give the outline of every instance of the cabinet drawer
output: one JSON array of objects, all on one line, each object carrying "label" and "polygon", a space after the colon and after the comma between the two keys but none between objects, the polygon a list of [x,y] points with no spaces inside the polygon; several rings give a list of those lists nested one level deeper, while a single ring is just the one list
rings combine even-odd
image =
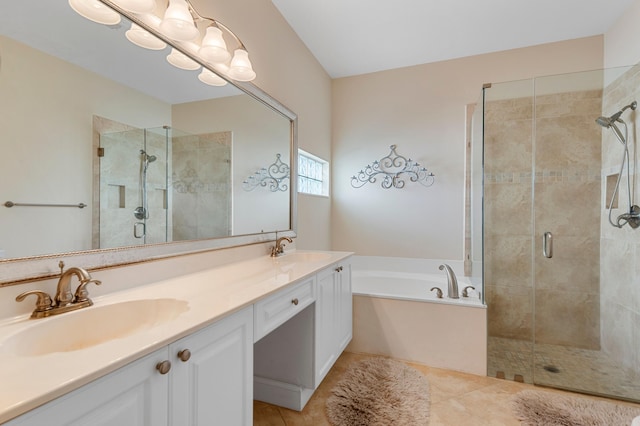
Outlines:
[{"label": "cabinet drawer", "polygon": [[315,276],[289,288],[284,289],[269,297],[256,303],[254,309],[254,342],[256,342],[295,315],[303,309],[315,301]]}]

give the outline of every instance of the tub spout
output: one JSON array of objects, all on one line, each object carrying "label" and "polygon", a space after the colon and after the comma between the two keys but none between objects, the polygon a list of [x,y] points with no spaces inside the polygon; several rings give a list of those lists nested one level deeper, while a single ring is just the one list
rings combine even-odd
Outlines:
[{"label": "tub spout", "polygon": [[439,265],[439,270],[444,270],[447,276],[448,287],[447,288],[448,292],[447,297],[454,299],[459,299],[459,293],[457,281],[455,274],[450,266],[446,264]]}]

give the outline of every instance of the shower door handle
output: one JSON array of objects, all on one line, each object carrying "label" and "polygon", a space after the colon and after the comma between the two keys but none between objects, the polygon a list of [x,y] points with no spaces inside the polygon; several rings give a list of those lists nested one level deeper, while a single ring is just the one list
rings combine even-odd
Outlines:
[{"label": "shower door handle", "polygon": [[547,258],[552,258],[553,254],[553,236],[551,232],[545,232],[543,236],[543,255]]},{"label": "shower door handle", "polygon": [[[134,237],[139,239],[144,237],[146,233],[146,227],[145,223],[141,222],[136,222],[134,225]],[[142,233],[138,233],[139,229],[141,229]]]}]

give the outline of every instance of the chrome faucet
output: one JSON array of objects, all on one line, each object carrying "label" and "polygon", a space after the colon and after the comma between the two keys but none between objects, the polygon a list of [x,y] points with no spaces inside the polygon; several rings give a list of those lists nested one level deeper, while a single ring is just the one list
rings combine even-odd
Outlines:
[{"label": "chrome faucet", "polygon": [[[84,268],[74,267],[64,271],[64,262],[60,261],[59,266],[61,269],[61,274],[57,286],[56,294],[53,300],[46,292],[38,290],[29,291],[22,293],[16,297],[16,301],[21,302],[28,296],[32,294],[37,297],[36,307],[31,316],[33,318],[42,318],[87,307],[94,304],[88,297],[88,292],[86,287],[90,282],[100,286],[101,281],[92,279],[90,275]],[[71,278],[74,274],[80,282],[74,295],[71,291]]]},{"label": "chrome faucet", "polygon": [[453,270],[450,266],[446,264],[439,265],[439,270],[444,270],[447,276],[448,286],[447,297],[454,299],[459,299],[459,292],[458,288],[457,279]]},{"label": "chrome faucet", "polygon": [[275,244],[276,245],[271,248],[271,257],[276,257],[284,253],[284,245],[283,241],[288,241],[286,242],[291,243],[293,242],[291,238],[284,236],[286,237],[281,237],[276,240]]}]

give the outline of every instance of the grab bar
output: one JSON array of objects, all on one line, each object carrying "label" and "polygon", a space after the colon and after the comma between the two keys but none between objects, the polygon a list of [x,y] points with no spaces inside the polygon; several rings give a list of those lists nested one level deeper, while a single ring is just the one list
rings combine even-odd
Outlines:
[{"label": "grab bar", "polygon": [[4,204],[5,207],[10,208],[16,206],[40,207],[73,207],[82,209],[88,205],[83,203],[75,204],[48,204],[26,203],[15,203],[11,201],[6,201]]},{"label": "grab bar", "polygon": [[553,254],[553,236],[551,232],[545,232],[543,236],[543,255],[547,258],[552,258]]}]

